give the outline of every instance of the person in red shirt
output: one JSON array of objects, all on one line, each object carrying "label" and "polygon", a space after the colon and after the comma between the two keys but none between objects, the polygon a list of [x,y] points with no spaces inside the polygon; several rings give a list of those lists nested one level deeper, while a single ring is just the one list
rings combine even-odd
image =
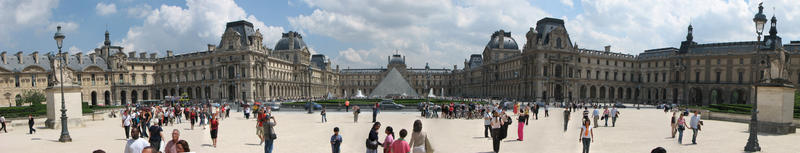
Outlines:
[{"label": "person in red shirt", "polygon": [[262,129],[263,124],[264,123],[262,122],[267,120],[267,116],[266,113],[263,112],[263,110],[259,110],[257,114],[257,126],[256,128],[257,134],[260,140],[260,144],[264,142],[263,131],[263,127]]},{"label": "person in red shirt", "polygon": [[211,126],[211,128],[210,132],[213,143],[213,147],[216,148],[217,141],[218,129],[219,123],[217,117],[215,117],[219,114],[214,114],[210,122]]}]

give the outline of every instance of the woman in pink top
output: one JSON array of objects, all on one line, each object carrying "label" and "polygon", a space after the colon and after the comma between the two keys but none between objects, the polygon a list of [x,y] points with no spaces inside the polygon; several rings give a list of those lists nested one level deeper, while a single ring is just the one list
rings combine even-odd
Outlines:
[{"label": "woman in pink top", "polygon": [[680,114],[678,121],[678,128],[679,136],[678,141],[680,145],[682,143],[683,133],[683,132],[687,126],[685,120],[683,112],[682,114]]},{"label": "woman in pink top", "polygon": [[401,137],[394,141],[393,142],[391,146],[392,147],[391,152],[392,153],[410,153],[410,147],[408,142],[404,140],[404,139],[408,133],[407,132],[405,129],[401,129],[400,133],[399,131],[400,136]]},{"label": "woman in pink top", "polygon": [[387,126],[385,130],[385,134],[387,135],[385,138],[383,145],[384,151],[383,149],[383,153],[391,153],[392,149],[391,146],[394,140],[394,134],[393,129],[391,126]]}]

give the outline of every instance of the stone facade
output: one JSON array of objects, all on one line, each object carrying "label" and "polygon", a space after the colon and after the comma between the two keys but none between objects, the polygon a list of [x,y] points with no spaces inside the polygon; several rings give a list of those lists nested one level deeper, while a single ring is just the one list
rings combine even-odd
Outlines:
[{"label": "stone facade", "polygon": [[[746,103],[751,101],[751,84],[755,79],[778,76],[796,84],[800,79],[800,41],[793,41],[789,44],[782,44],[773,18],[769,34],[761,41],[728,42],[700,44],[693,41],[693,27],[689,25],[686,38],[678,48],[672,47],[646,50],[636,56],[615,52],[608,45],[602,50],[581,49],[571,40],[562,19],[543,18],[525,34],[526,41],[521,49],[509,31],[500,30],[493,33],[482,53],[470,55],[460,70],[456,64],[452,69],[414,68],[407,67],[405,55],[395,54],[387,57],[387,68],[345,69],[333,68],[329,59],[320,54],[312,56],[300,33],[286,32],[272,50],[263,45],[261,33],[246,21],[229,22],[218,45],[209,44],[207,50],[177,55],[168,50],[166,56],[156,57],[156,53],[125,53],[122,47],[110,45],[108,32],[104,45],[88,56],[80,54],[68,55],[68,68],[75,72],[82,88],[82,100],[93,105],[118,105],[145,100],[157,100],[169,96],[184,96],[197,100],[230,101],[257,101],[277,99],[294,99],[311,97],[352,96],[359,91],[369,96],[392,69],[396,69],[419,96],[427,96],[431,91],[437,96],[475,97],[480,98],[508,98],[529,101],[560,102],[564,101],[645,103],[676,103],[698,105],[722,103]],[[0,69],[0,106],[12,106],[15,96],[26,90],[45,90],[52,77],[50,65],[55,56],[51,54],[39,55],[38,51],[24,56],[21,51],[11,56],[3,51]]]}]

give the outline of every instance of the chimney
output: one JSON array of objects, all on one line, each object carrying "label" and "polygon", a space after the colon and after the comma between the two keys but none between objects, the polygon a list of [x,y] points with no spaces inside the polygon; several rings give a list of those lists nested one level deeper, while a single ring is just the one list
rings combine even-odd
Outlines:
[{"label": "chimney", "polygon": [[7,52],[6,51],[2,51],[4,52],[0,53],[0,55],[2,58],[2,60],[3,64],[7,64],[7,60],[6,56]]},{"label": "chimney", "polygon": [[90,53],[89,55],[90,59],[94,65],[95,63],[96,65],[96,55],[97,57],[96,53],[95,51],[95,53]]},{"label": "chimney", "polygon": [[166,53],[168,54],[165,56],[169,57],[172,57],[173,56],[173,52],[171,50],[167,50]]},{"label": "chimney", "polygon": [[151,59],[155,59],[157,55],[157,53],[150,53],[150,57]]},{"label": "chimney", "polygon": [[141,52],[139,58],[142,58],[143,59],[147,57],[147,53],[146,52],[142,52],[142,54]]},{"label": "chimney", "polygon": [[456,64],[453,65],[453,70],[457,70],[458,68]]},{"label": "chimney", "polygon": [[83,64],[82,56],[82,52],[78,52],[77,54],[76,52],[76,58],[78,62],[78,63]]},{"label": "chimney", "polygon": [[604,47],[605,51],[606,52],[610,52],[611,47],[612,46],[608,45]]},{"label": "chimney", "polygon": [[38,64],[38,51],[33,51],[35,52],[31,53],[31,55],[33,59],[35,64]]},{"label": "chimney", "polygon": [[18,59],[18,64],[22,64],[23,63],[22,52],[20,51],[16,53],[16,55]]},{"label": "chimney", "polygon": [[129,55],[128,54],[129,58],[136,58],[135,54],[137,53],[134,51],[132,51],[128,53]]},{"label": "chimney", "polygon": [[208,51],[214,51],[216,47],[216,46],[212,44],[208,44]]}]

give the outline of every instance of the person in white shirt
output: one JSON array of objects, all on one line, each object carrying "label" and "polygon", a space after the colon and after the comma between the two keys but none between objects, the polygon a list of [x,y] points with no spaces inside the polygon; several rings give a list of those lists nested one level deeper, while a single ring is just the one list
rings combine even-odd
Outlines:
[{"label": "person in white shirt", "polygon": [[598,121],[600,117],[600,115],[599,110],[595,107],[592,114],[593,116],[594,126],[595,128],[599,126]]},{"label": "person in white shirt", "polygon": [[618,117],[620,113],[619,112],[616,107],[617,106],[614,106],[611,111],[610,117],[612,118],[612,127],[615,127],[615,124]]},{"label": "person in white shirt", "polygon": [[144,148],[150,146],[150,143],[146,140],[138,136],[140,135],[138,128],[135,128],[131,130],[131,132],[133,139],[128,140],[126,144],[124,153],[141,153]]},{"label": "person in white shirt", "polygon": [[592,144],[594,139],[593,136],[593,130],[591,124],[592,123],[588,120],[584,120],[584,123],[581,129],[579,141],[583,143],[583,146],[582,153],[589,153],[589,148],[591,142]]},{"label": "person in white shirt", "polygon": [[126,139],[129,139],[130,136],[129,135],[131,123],[131,115],[130,115],[126,112],[122,114],[122,124],[124,128],[125,132]]},{"label": "person in white shirt", "polygon": [[484,132],[485,138],[489,138],[489,133],[491,126],[491,122],[492,118],[490,114],[490,110],[489,109],[485,109],[487,110],[484,110],[484,115],[483,113],[484,121],[484,125],[485,129]]},{"label": "person in white shirt", "polygon": [[700,129],[701,129],[700,127],[702,123],[701,122],[700,113],[699,111],[695,111],[695,113],[692,117],[690,121],[690,125],[693,132],[692,143],[693,144],[697,144],[696,141],[697,134]]}]

